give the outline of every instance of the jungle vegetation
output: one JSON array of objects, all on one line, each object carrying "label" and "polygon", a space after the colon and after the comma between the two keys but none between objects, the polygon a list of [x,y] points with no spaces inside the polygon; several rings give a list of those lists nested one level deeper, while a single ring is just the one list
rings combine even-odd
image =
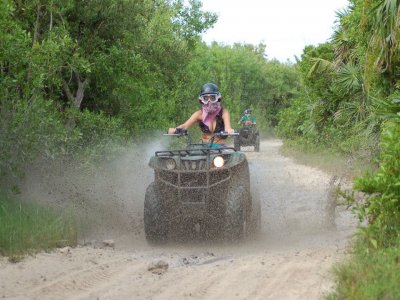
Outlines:
[{"label": "jungle vegetation", "polygon": [[[183,122],[199,105],[197,98],[203,84],[210,81],[218,84],[234,123],[239,119],[244,109],[251,107],[256,111],[265,127],[277,124],[277,112],[288,104],[299,89],[298,73],[292,64],[284,64],[265,57],[265,45],[236,44],[227,46],[216,43],[208,46],[201,39],[201,34],[215,24],[217,18],[214,13],[202,11],[201,1],[163,0],[46,0],[22,1],[5,0],[0,2],[0,141],[1,145],[0,166],[0,216],[1,220],[24,219],[25,228],[37,228],[35,224],[53,224],[49,222],[42,223],[30,213],[33,209],[24,207],[31,199],[19,199],[20,183],[26,172],[35,167],[56,165],[60,168],[73,162],[77,168],[95,168],[97,162],[114,159],[125,147],[132,147],[151,135]],[[19,243],[20,247],[9,245],[19,239],[25,239],[30,231],[3,230],[1,234],[0,253],[18,255],[26,249],[43,248],[43,243],[38,241],[36,248],[32,241]],[[68,219],[64,229],[58,218],[52,226],[46,226],[48,230],[56,228],[51,236],[57,236],[68,231],[67,244],[76,243],[76,238],[71,234],[72,222]]]},{"label": "jungle vegetation", "polygon": [[[323,44],[307,46],[295,63],[276,61],[265,56],[266,45],[204,43],[200,36],[217,22],[216,13],[203,11],[201,0],[2,0],[0,6],[0,185],[3,192],[0,197],[0,220],[29,214],[17,202],[18,184],[26,171],[38,160],[51,163],[74,159],[86,164],[117,155],[120,146],[184,121],[198,105],[197,96],[203,83],[211,81],[219,85],[226,104],[234,120],[246,108],[252,108],[263,127],[275,130],[288,147],[310,151],[325,149],[344,156],[351,162],[357,159],[375,164],[376,170],[355,179],[354,188],[366,195],[362,204],[354,200],[353,205],[360,219],[368,221],[368,226],[361,230],[352,261],[337,268],[338,289],[331,297],[335,299],[393,299],[400,294],[398,284],[400,237],[400,2],[396,0],[350,0],[346,9],[337,12],[336,28],[330,40]],[[58,230],[52,236],[67,232],[69,244],[77,242],[69,218],[62,226],[56,216]],[[9,231],[1,231],[0,255],[14,254],[4,245],[10,240]]]},{"label": "jungle vegetation", "polygon": [[362,204],[349,194],[349,199],[353,202],[355,211],[362,221],[366,221],[368,225],[359,231],[352,260],[337,267],[335,272],[338,283],[336,292],[329,296],[332,299],[396,299],[400,293],[399,283],[400,235],[400,47],[400,2],[393,0],[349,0],[348,6],[345,10],[337,12],[336,29],[330,41],[319,46],[307,46],[297,64],[302,80],[301,91],[287,108],[279,111],[277,131],[290,144],[302,149],[317,149],[326,148],[343,153],[350,158],[349,164],[355,159],[376,162],[377,170],[355,179],[354,184],[355,190],[364,193]]}]

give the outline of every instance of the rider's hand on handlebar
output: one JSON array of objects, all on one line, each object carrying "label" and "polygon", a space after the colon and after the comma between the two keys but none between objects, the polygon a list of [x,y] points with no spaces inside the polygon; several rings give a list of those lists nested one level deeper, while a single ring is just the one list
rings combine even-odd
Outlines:
[{"label": "rider's hand on handlebar", "polygon": [[229,134],[231,134],[235,133],[235,130],[231,128],[229,129],[228,129],[225,131]]},{"label": "rider's hand on handlebar", "polygon": [[168,130],[168,134],[183,135],[187,135],[187,129],[183,128],[176,127],[178,128],[169,128]]}]

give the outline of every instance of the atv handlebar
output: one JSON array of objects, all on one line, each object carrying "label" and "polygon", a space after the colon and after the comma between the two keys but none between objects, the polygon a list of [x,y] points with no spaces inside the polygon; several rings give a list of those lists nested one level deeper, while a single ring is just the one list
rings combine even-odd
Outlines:
[{"label": "atv handlebar", "polygon": [[217,136],[225,137],[232,136],[238,136],[239,134],[238,132],[230,133],[229,133],[225,131],[222,131],[220,132],[215,133],[212,135]]},{"label": "atv handlebar", "polygon": [[187,129],[181,128],[176,128],[174,133],[167,133],[162,135],[167,136],[187,136],[188,134],[188,133]]},{"label": "atv handlebar", "polygon": [[[165,136],[187,136],[188,134],[188,133],[187,129],[181,128],[176,128],[175,132],[174,133],[170,133],[162,134]],[[235,136],[238,136],[239,134],[238,132],[230,133],[229,133],[225,131],[220,131],[222,132],[217,132],[212,135],[216,137],[218,136],[221,137]]]},{"label": "atv handlebar", "polygon": [[[188,140],[188,144],[191,144],[192,142],[191,136],[190,135],[187,130],[188,129],[180,128],[176,128],[174,133],[167,133],[162,135],[167,136],[175,136],[179,137],[186,136]],[[216,137],[223,137],[223,138],[231,136],[237,136],[240,134],[237,132],[229,133],[225,131],[220,131],[222,132],[217,132],[212,134],[212,136],[209,141],[210,144],[213,144]]]}]

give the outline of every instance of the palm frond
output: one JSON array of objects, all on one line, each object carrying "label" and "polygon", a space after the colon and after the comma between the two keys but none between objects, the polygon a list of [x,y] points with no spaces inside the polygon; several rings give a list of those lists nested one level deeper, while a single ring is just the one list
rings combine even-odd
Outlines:
[{"label": "palm frond", "polygon": [[377,114],[383,118],[384,119],[399,119],[400,121],[400,93],[395,93],[391,95],[391,96],[386,99],[373,98],[373,103],[375,107],[376,105]]},{"label": "palm frond", "polygon": [[345,63],[352,60],[351,59],[352,55],[354,55],[353,51],[352,50],[354,47],[352,40],[348,35],[348,33],[341,27],[334,31],[334,33],[331,39],[332,44],[333,43],[335,51],[335,65],[340,65],[341,63]]},{"label": "palm frond", "polygon": [[372,14],[374,31],[371,39],[370,46],[373,49],[380,49],[376,64],[384,71],[389,70],[392,68],[393,57],[398,54],[398,50],[400,35],[400,0],[381,0],[371,11]]},{"label": "palm frond", "polygon": [[342,91],[342,92],[346,94],[353,93],[363,92],[363,81],[361,73],[359,67],[355,65],[351,64],[347,64],[342,66],[343,67],[339,69],[337,76],[336,82],[339,87]]},{"label": "palm frond", "polygon": [[340,9],[335,12],[336,18],[335,23],[340,23],[340,22],[343,18],[347,16],[352,12],[351,8],[343,8],[345,9]]},{"label": "palm frond", "polygon": [[327,60],[320,58],[313,58],[310,60],[314,63],[313,65],[310,69],[307,75],[309,77],[313,76],[314,75],[323,73],[328,72],[334,72],[335,70],[335,65],[331,62]]},{"label": "palm frond", "polygon": [[347,126],[355,125],[359,123],[361,123],[367,118],[369,114],[369,110],[364,101],[351,101],[349,102],[345,102],[334,115],[334,120],[336,121],[340,121],[344,122]]}]

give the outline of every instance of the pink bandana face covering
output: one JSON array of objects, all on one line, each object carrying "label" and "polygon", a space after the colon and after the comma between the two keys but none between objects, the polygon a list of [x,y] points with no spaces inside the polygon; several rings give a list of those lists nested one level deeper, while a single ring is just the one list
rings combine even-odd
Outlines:
[{"label": "pink bandana face covering", "polygon": [[209,102],[209,103],[203,105],[202,108],[202,119],[203,123],[209,127],[211,127],[210,126],[212,122],[221,110],[222,106],[221,108],[220,102],[214,103]]}]

